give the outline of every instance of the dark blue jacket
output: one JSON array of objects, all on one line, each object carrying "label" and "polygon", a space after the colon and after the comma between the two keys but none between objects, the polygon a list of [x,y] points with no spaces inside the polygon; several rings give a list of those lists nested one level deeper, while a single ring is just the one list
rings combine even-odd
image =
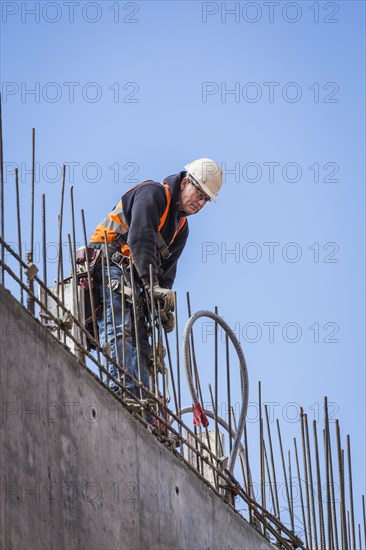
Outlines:
[{"label": "dark blue jacket", "polygon": [[171,202],[167,218],[163,227],[161,233],[172,254],[170,258],[166,259],[161,258],[156,242],[158,226],[167,204],[165,189],[160,183],[150,181],[138,186],[130,192],[122,196],[122,202],[124,215],[129,228],[127,242],[132,252],[136,268],[144,284],[150,284],[149,265],[152,264],[153,268],[154,283],[158,282],[161,287],[172,288],[176,273],[177,263],[187,241],[189,230],[187,220],[171,245],[169,244],[173,238],[181,219],[185,214],[179,211],[179,205],[178,201],[181,181],[187,173],[183,171],[178,174],[167,177],[163,182],[169,185],[171,192]]}]

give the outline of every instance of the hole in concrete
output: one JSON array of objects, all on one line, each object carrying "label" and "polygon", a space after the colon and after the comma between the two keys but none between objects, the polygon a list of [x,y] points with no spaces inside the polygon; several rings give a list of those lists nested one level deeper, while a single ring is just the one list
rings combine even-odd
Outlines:
[{"label": "hole in concrete", "polygon": [[179,494],[179,488],[177,485],[175,488],[176,494]]},{"label": "hole in concrete", "polygon": [[96,410],[94,409],[92,409],[92,414],[93,418],[96,418]]}]

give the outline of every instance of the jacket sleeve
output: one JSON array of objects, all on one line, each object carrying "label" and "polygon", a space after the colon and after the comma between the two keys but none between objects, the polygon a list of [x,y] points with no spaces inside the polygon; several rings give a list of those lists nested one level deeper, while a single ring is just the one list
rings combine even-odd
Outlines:
[{"label": "jacket sleeve", "polygon": [[153,282],[158,283],[157,270],[157,256],[156,239],[159,223],[166,206],[165,189],[159,184],[149,183],[139,187],[129,196],[127,195],[122,198],[124,211],[129,228],[127,242],[130,248],[137,271],[140,277],[145,285],[150,283],[149,265],[152,264],[153,274]]},{"label": "jacket sleeve", "polygon": [[159,283],[161,287],[171,289],[173,285],[175,279],[177,267],[177,263],[180,256],[185,246],[189,233],[188,223],[186,222],[174,241],[170,247],[171,256],[167,260],[163,260],[161,265],[161,269],[159,273]]}]

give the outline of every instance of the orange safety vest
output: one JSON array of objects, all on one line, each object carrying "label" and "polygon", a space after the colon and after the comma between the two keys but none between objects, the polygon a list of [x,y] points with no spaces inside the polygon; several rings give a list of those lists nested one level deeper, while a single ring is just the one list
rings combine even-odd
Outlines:
[{"label": "orange safety vest", "polygon": [[[91,238],[91,243],[104,243],[105,233],[108,244],[110,243],[117,237],[121,235],[127,240],[128,226],[123,211],[121,199],[116,206],[100,224],[96,228]],[[159,250],[161,247],[161,241],[166,245],[160,232],[166,221],[169,211],[171,203],[171,194],[170,187],[164,183],[164,187],[167,201],[167,205],[159,222],[158,230]],[[170,246],[174,241],[180,230],[182,229],[186,222],[186,218],[182,217],[173,237],[168,246]],[[129,246],[126,244],[121,247],[121,253],[125,256],[130,256],[130,251]],[[140,186],[153,180],[146,180],[127,191],[126,194],[131,192]]]}]

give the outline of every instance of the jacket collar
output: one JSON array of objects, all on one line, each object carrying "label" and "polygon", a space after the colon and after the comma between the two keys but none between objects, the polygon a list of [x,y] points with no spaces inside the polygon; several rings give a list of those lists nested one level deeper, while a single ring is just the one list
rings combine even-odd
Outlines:
[{"label": "jacket collar", "polygon": [[181,171],[183,172],[169,176],[164,179],[164,183],[168,184],[169,187],[171,191],[172,199],[172,204],[175,204],[179,206],[179,200],[180,186],[181,182],[184,178],[186,175],[186,171]]}]

